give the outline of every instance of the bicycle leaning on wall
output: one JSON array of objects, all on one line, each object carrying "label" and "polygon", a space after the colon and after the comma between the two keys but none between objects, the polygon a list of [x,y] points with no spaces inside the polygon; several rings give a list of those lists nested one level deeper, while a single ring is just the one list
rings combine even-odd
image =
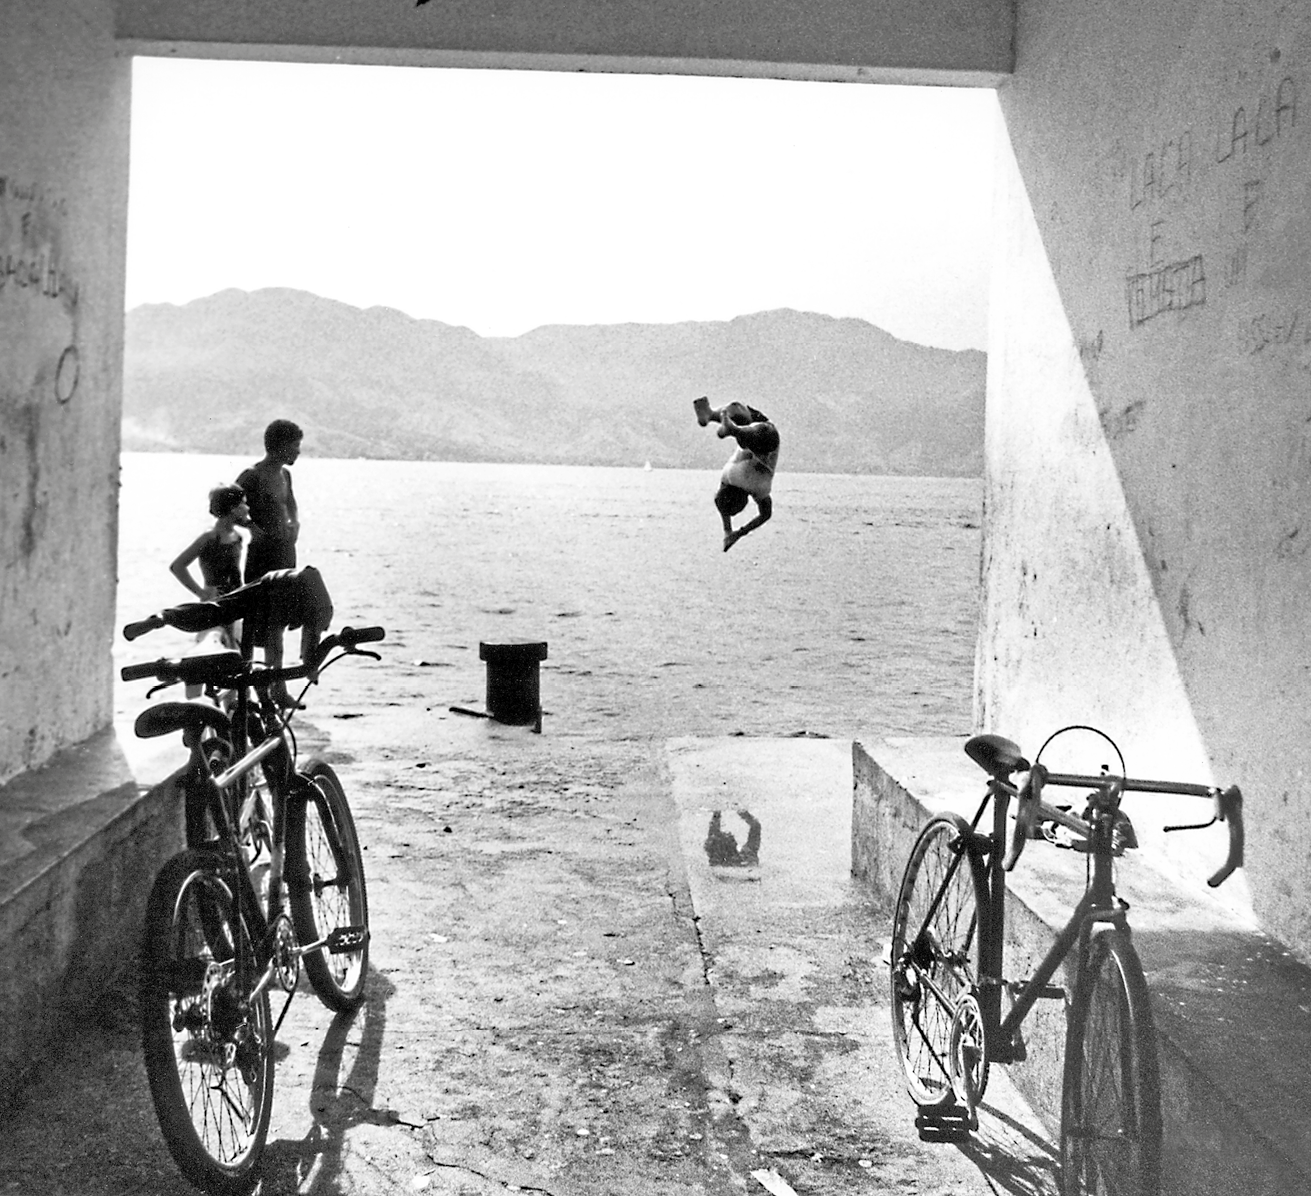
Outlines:
[{"label": "bicycle leaning on wall", "polygon": [[[131,665],[120,670],[124,680],[157,680],[152,692],[177,683],[200,687],[211,700],[165,701],[145,708],[135,721],[140,738],[181,733],[190,757],[181,779],[187,845],[158,872],[148,899],[140,964],[140,1013],[146,1070],[161,1130],[175,1161],[189,1180],[206,1191],[232,1196],[246,1192],[257,1181],[272,1111],[275,1037],[298,985],[301,963],[319,999],[336,1012],[355,1008],[364,998],[369,942],[367,898],[362,854],[350,808],[336,772],[321,760],[299,765],[291,721],[301,701],[278,700],[288,683],[305,680],[305,692],[331,664],[347,655],[379,657],[359,646],[385,638],[382,627],[345,628],[320,640],[332,610],[316,570],[271,575],[215,602],[177,606],[124,628],[128,640],[165,625],[193,633],[242,620],[242,650]],[[253,660],[253,643],[275,623],[293,626],[305,618],[301,664],[285,668],[267,668]],[[276,1022],[272,1019],[270,993],[276,986],[288,995]]]},{"label": "bicycle leaning on wall", "polygon": [[[923,828],[909,857],[895,907],[890,953],[892,1030],[910,1094],[925,1113],[977,1129],[976,1110],[987,1086],[990,1063],[1015,1063],[1025,1056],[1019,1028],[1039,998],[1068,996],[1052,979],[1065,958],[1074,952],[1072,998],[1068,1001],[1060,1135],[1062,1196],[1107,1192],[1122,1196],[1159,1196],[1162,1125],[1156,1040],[1141,963],[1133,946],[1124,903],[1116,894],[1112,862],[1137,840],[1120,803],[1126,791],[1211,798],[1216,816],[1229,827],[1228,861],[1207,883],[1218,887],[1243,861],[1242,797],[1239,789],[1127,778],[1120,749],[1096,727],[1065,727],[1048,738],[1031,766],[1015,743],[996,735],[974,736],[964,750],[991,778],[972,822],[952,812],[937,813]],[[1005,874],[1014,868],[1029,838],[1043,838],[1087,855],[1086,891],[1033,976],[1021,982],[1004,979]],[[1057,736],[1074,730],[1091,732],[1110,743],[1119,759],[1120,774],[1056,774],[1041,763],[1042,754]],[[1058,787],[1089,791],[1081,814],[1049,803],[1045,791]],[[1011,798],[1018,802],[1007,849],[1007,813]],[[992,832],[977,829],[991,801]],[[1003,990],[1013,998],[1004,1018],[1000,1009]]]}]

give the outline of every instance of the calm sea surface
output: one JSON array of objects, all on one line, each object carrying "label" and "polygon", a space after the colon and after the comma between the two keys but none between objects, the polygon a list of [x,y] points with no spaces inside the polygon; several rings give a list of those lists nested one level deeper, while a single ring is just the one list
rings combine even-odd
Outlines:
[{"label": "calm sea surface", "polygon": [[[718,471],[326,460],[306,456],[293,469],[302,518],[301,563],[319,566],[333,595],[339,623],[386,625],[385,664],[349,674],[362,706],[403,703],[483,705],[485,678],[478,641],[529,637],[549,642],[540,685],[552,733],[638,737],[696,734],[828,735],[965,734],[970,728],[981,492],[979,481],[779,473],[773,521],[725,554],[713,497]],[[121,491],[119,623],[189,598],[167,571],[168,562],[207,525],[206,491],[236,474],[256,457],[123,454]],[[190,637],[164,631],[133,645],[116,642],[116,662],[186,651]],[[142,699],[120,689],[120,707]]]}]

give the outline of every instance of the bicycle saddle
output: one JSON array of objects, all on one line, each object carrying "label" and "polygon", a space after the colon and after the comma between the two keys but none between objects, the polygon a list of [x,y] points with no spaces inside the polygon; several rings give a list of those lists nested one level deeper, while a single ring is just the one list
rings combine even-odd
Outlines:
[{"label": "bicycle saddle", "polygon": [[135,720],[134,729],[137,736],[141,738],[157,737],[188,729],[199,730],[207,726],[226,738],[231,732],[230,716],[210,703],[199,701],[173,701],[159,703],[143,710]]},{"label": "bicycle saddle", "polygon": [[983,734],[970,738],[964,746],[965,753],[986,772],[999,779],[1004,779],[1014,772],[1028,770],[1030,763],[1024,758],[1018,745],[996,734]]}]

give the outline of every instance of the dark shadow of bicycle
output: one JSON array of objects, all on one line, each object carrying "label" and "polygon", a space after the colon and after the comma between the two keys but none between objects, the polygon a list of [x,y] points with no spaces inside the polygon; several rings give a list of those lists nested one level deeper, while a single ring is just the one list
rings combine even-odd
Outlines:
[{"label": "dark shadow of bicycle", "polygon": [[[373,1107],[378,1078],[378,1066],[385,1034],[387,1002],[396,990],[386,977],[370,966],[364,1001],[356,1010],[334,1017],[317,1055],[310,1095],[310,1111],[314,1122],[306,1135],[299,1140],[281,1139],[268,1142],[258,1191],[261,1196],[337,1190],[336,1179],[343,1173],[345,1140],[351,1127],[364,1124],[394,1124],[394,1119]],[[353,1056],[344,1075],[342,1070],[348,1041],[354,1037]]]},{"label": "dark shadow of bicycle", "polygon": [[979,1107],[979,1129],[956,1144],[961,1153],[975,1165],[997,1191],[1017,1196],[1058,1196],[1060,1185],[1058,1152],[1050,1142],[1005,1112],[984,1101]]}]

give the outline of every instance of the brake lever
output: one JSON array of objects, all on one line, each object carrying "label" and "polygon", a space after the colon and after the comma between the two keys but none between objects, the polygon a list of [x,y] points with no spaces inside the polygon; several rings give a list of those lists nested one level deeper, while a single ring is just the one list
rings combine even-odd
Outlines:
[{"label": "brake lever", "polygon": [[1240,788],[1236,785],[1216,793],[1216,818],[1227,823],[1229,831],[1229,849],[1225,863],[1207,882],[1208,886],[1214,888],[1223,883],[1233,871],[1244,864],[1245,834],[1242,815],[1243,798]]},{"label": "brake lever", "polygon": [[1031,768],[1028,776],[1017,796],[1016,818],[1009,849],[1003,863],[1004,870],[1008,872],[1014,870],[1027,841],[1033,837],[1039,821],[1039,807],[1048,772],[1044,765],[1035,763]]},{"label": "brake lever", "polygon": [[1214,790],[1214,812],[1212,818],[1205,823],[1172,825],[1164,828],[1166,832],[1206,829],[1221,821],[1227,823],[1229,834],[1229,848],[1225,864],[1206,881],[1209,887],[1216,888],[1226,880],[1236,869],[1244,865],[1245,833],[1242,816],[1243,797],[1238,786],[1232,786],[1226,790]]}]

